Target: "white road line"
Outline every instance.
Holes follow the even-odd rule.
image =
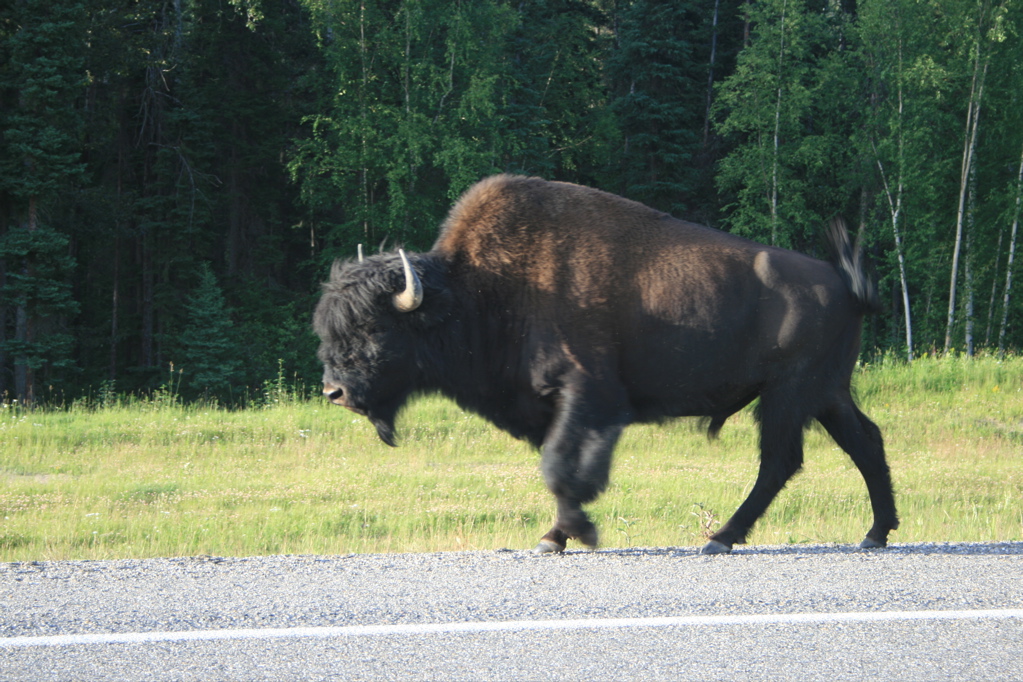
[[[635,628],[730,626],[740,625],[851,623],[871,622],[1006,619],[1023,619],[1023,609],[1000,609],[996,610],[945,610],[767,614],[723,616],[694,616],[638,618],[495,621],[413,624],[214,630],[34,636],[0,638],[0,648],[49,647],[96,644],[143,644],[163,642],[263,639],[318,638],[496,632],[542,630],[569,630]]]

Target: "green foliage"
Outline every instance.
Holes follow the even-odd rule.
[[[725,222],[731,230],[766,243],[805,250],[809,236],[819,231],[823,216],[812,210],[809,169],[820,164],[830,131],[816,129],[811,122],[815,94],[826,71],[821,65],[827,53],[826,32],[839,29],[837,16],[830,21],[810,11],[803,0],[770,0],[749,4],[747,17],[752,33],[749,45],[740,53],[735,72],[720,85],[717,103],[721,118],[719,133],[736,140],[736,147],[722,160],[718,181],[721,189],[735,197]]]
[[[885,312],[867,321],[864,347],[905,348],[909,318],[916,353],[942,343],[947,315],[969,101],[981,101],[979,133],[965,210],[953,345],[964,347],[968,321],[976,346],[1023,346],[1023,297],[1013,294],[1007,269],[1023,139],[1020,3],[1015,0],[862,0],[856,4],[819,0],[621,0],[389,0],[383,3],[337,0],[140,1],[118,5],[92,0],[21,0],[0,6],[0,394],[30,397],[35,387],[54,387],[53,400],[71,400],[106,385],[140,395],[160,389],[190,321],[195,272],[208,263],[232,314],[237,355],[246,359],[231,379],[234,399],[257,394],[284,361],[284,374],[312,386],[318,375],[308,321],[319,283],[333,258],[354,254],[357,243],[427,249],[453,200],[479,178],[497,171],[591,184],[689,218],[818,255],[822,223],[839,213],[860,230],[878,273]],[[977,71],[987,74],[982,99],[970,94]],[[202,393],[182,375],[184,397]]]
[[[83,170],[75,138],[81,115],[74,105],[74,99],[84,83],[85,77],[81,56],[85,38],[84,30],[85,6],[80,2],[46,2],[42,0],[26,0],[6,5],[0,18],[4,25],[0,86],[3,108],[0,118],[3,130],[0,158],[0,191],[23,203],[21,210],[26,210],[29,199],[49,196],[63,189]]]
[[[591,184],[602,178],[613,181],[609,175],[620,136],[610,106],[610,94],[604,67],[612,51],[612,20],[596,3],[577,0],[529,0],[513,5],[517,12],[517,23],[504,49],[509,71],[503,87],[505,97],[500,115],[504,120],[506,148],[502,166],[505,171]]]
[[[192,393],[212,397],[227,395],[240,376],[242,362],[239,351],[239,345],[233,334],[234,327],[229,310],[215,276],[206,264],[201,270],[198,284],[185,306],[186,322],[178,341],[180,350],[177,366],[185,377],[185,385]]]
[[[328,64],[321,85],[325,93],[334,93],[317,114],[306,119],[309,135],[298,143],[288,166],[302,191],[302,196],[332,253],[352,253],[357,242],[377,243],[383,238],[424,248],[434,239],[437,225],[452,199],[481,177],[498,171],[504,143],[499,109],[502,101],[497,89],[504,70],[500,51],[515,16],[496,2],[402,2],[384,6],[353,2],[323,4],[311,0],[307,5]],[[337,197],[349,198],[339,206]]]
[[[23,310],[26,318],[31,316],[36,328],[34,335],[21,334],[0,343],[0,349],[16,360],[17,365],[36,370],[48,364],[56,369],[72,366],[71,351],[74,339],[61,322],[64,317],[76,313],[80,307],[72,295],[66,276],[74,267],[74,261],[67,255],[68,237],[43,225],[33,230],[14,228],[0,238],[0,258],[8,263],[22,265],[20,269],[6,273],[4,287],[0,295],[0,305]]]
[[[622,11],[618,36],[619,44],[609,62],[609,76],[616,83],[618,92],[612,103],[624,141],[622,155],[612,183],[619,182],[619,191],[635,199],[678,215],[684,215],[692,200],[691,193],[698,183],[695,160],[699,150],[706,82],[707,57],[702,47],[709,44],[705,15],[695,3],[665,3],[638,0]]]
[[[31,308],[40,316],[56,315],[75,312],[78,306],[71,296],[70,288],[62,277],[74,267],[74,262],[67,254],[69,240],[66,235],[45,226],[40,226],[33,230],[23,229],[12,229],[0,239],[0,257],[12,263],[26,263],[26,267],[19,271],[8,272],[2,294],[5,303],[23,305]]]
[[[86,80],[81,56],[85,43],[85,5],[79,2],[48,3],[29,0],[4,5],[0,12],[0,159],[0,387],[0,394],[10,390],[25,403],[35,400],[37,371],[45,367],[51,371],[73,366],[73,338],[67,331],[67,318],[79,310],[68,281],[76,262],[67,252],[69,239],[62,225],[51,217],[64,194],[74,190],[84,171],[78,142],[82,118],[74,99]],[[13,386],[7,382],[8,370],[14,376]]]

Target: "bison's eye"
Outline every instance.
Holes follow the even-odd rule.
[[[337,347],[338,346],[324,344],[319,348],[318,357],[325,367],[336,370],[340,370],[347,366],[352,366],[352,360],[351,353]]]

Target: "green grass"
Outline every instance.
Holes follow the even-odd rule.
[[[6,404],[0,412],[0,561],[176,556],[419,551],[532,547],[553,521],[553,503],[538,474],[538,453],[446,401],[434,398],[414,402],[399,421],[400,446],[396,451],[381,444],[367,420],[319,401],[279,400],[264,408],[236,411],[181,405],[163,395],[159,401],[106,400],[103,406],[27,411]],[[903,525],[892,537],[893,542],[1023,540],[1023,359],[982,358],[924,358],[910,365],[889,361],[863,367],[855,378],[861,405],[884,432]],[[756,475],[756,430],[749,412],[730,419],[718,440],[709,442],[694,420],[628,428],[617,450],[610,489],[588,509],[601,530],[604,547],[702,545],[705,531],[723,522],[747,495]],[[858,542],[871,522],[864,484],[849,460],[819,428],[807,433],[806,465],[755,528],[750,543]]]

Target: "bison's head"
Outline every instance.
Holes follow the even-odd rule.
[[[409,396],[419,388],[420,374],[418,344],[423,343],[423,335],[441,316],[446,292],[434,286],[441,275],[428,256],[414,256],[415,266],[401,250],[396,254],[384,254],[357,261],[335,262],[314,314],[314,328],[321,341],[318,355],[324,366],[323,391],[330,401],[368,417],[385,443],[394,447],[394,419]]]

